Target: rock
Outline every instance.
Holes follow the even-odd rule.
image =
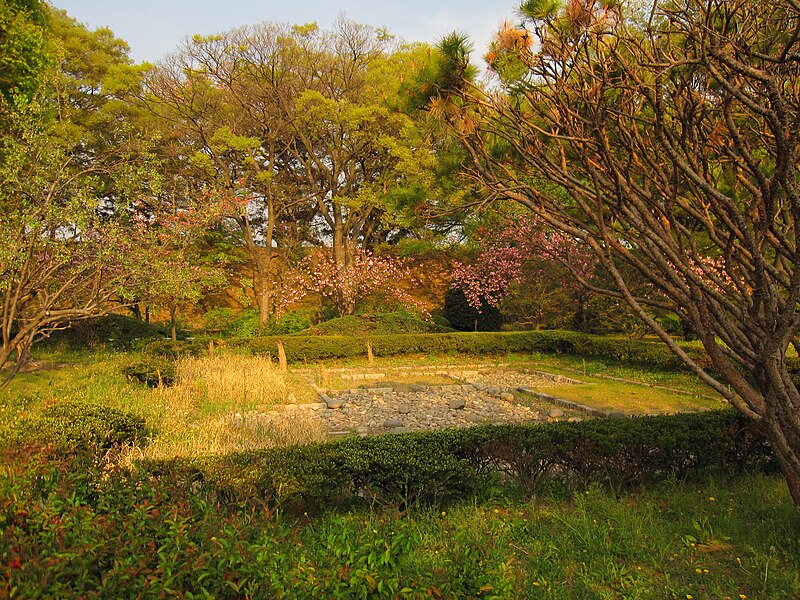
[[[564,416],[565,414],[563,410],[559,409],[553,409],[549,411],[548,416],[550,418],[560,418]]]
[[[482,424],[489,421],[487,418],[483,416],[474,414],[469,414],[464,418],[471,423]]]
[[[326,397],[325,402],[328,409],[341,409],[345,404],[344,400],[338,398],[334,398]]]
[[[479,391],[484,391],[488,388],[487,384],[480,382],[474,382],[476,383],[472,383],[472,387]]]
[[[501,400],[503,400],[507,402],[513,402],[515,398],[514,399],[514,395],[508,392],[504,392],[499,395]]]
[[[448,404],[449,408],[453,410],[460,410],[464,409],[466,405],[466,401],[462,398],[458,398],[449,401]]]
[[[408,414],[412,411],[410,406],[405,404],[400,404],[402,405],[398,405],[397,410],[398,413],[403,415]]]
[[[607,418],[616,420],[629,418],[627,414],[622,412],[612,412],[610,413],[609,413]]]
[[[503,391],[503,389],[499,387],[493,386],[489,387],[487,387],[485,391],[489,394],[493,396],[499,396]]]
[[[404,426],[403,422],[399,419],[395,418],[389,418],[384,421],[383,427],[388,428],[398,428]]]

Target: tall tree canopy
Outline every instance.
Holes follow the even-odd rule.
[[[90,32],[59,11],[52,10],[41,32],[46,42],[44,52],[49,56],[39,76],[39,83],[22,102],[9,103],[0,137],[0,258],[0,369],[16,356],[18,366],[34,339],[70,322],[103,314],[141,289],[150,286],[159,273],[157,266],[163,262],[162,240],[173,233],[152,210],[142,210],[159,186],[141,141],[131,133],[124,107],[139,83],[139,69],[130,64],[125,44],[105,30]],[[26,46],[21,52],[40,51],[38,46]],[[11,50],[3,46],[4,57]]]
[[[425,162],[426,137],[414,134],[414,119],[397,108],[396,96],[404,72],[421,54],[420,49],[399,49],[389,37],[375,29],[340,18],[328,32],[313,25],[292,26],[264,23],[189,41],[181,51],[170,57],[148,78],[148,107],[161,119],[166,149],[200,189],[222,200],[222,216],[239,230],[254,265],[254,290],[263,326],[279,306],[286,261],[303,240],[329,246],[336,265],[351,266],[358,248],[368,248],[384,239],[395,226],[393,208],[396,189],[409,187],[409,178],[403,176],[414,166],[408,154],[419,151],[418,160]]]
[[[521,5],[522,24],[504,26],[486,58],[500,77],[490,92],[470,85],[463,43],[452,37],[440,46],[441,67],[422,87],[430,110],[445,119],[471,156],[469,174],[492,195],[519,202],[551,226],[584,243],[614,279],[602,292],[625,300],[676,354],[743,413],[764,423],[796,504],[800,505],[800,394],[787,366],[787,352],[800,346],[799,192],[800,118],[800,6],[795,0],[758,1],[686,0],[654,3],[649,13],[611,0],[570,0],[564,5],[546,0],[531,0]],[[692,360],[651,316],[650,307],[673,311],[694,328],[713,364],[713,373]],[[631,286],[631,275],[647,286]]]

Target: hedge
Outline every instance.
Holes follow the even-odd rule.
[[[148,433],[144,420],[140,417],[114,408],[82,402],[65,402],[46,407],[42,412],[21,421],[6,434],[5,439],[0,440],[0,447],[14,447],[21,450],[24,446],[45,447],[58,454],[66,454],[76,452],[101,452],[122,444],[132,444],[146,437]]]
[[[578,423],[559,422],[535,425],[489,425],[470,428],[352,438],[322,444],[248,452],[198,460],[185,466],[222,498],[232,502],[257,497],[271,504],[292,504],[305,508],[324,505],[335,505],[364,498],[385,502],[431,502],[458,497],[485,484],[487,477],[500,474],[532,495],[546,482],[556,482],[571,490],[597,482],[608,485],[617,492],[649,481],[674,477],[686,478],[702,472],[738,473],[748,469],[774,469],[774,461],[764,435],[755,424],[731,410],[713,412],[636,418],[625,420],[589,420]]]
[[[452,353],[475,354],[503,354],[517,352],[563,353],[674,369],[682,366],[682,362],[662,342],[633,341],[568,331],[526,331],[522,332],[496,332],[351,336],[273,336],[250,339],[229,340],[230,345],[249,347],[256,354],[276,354],[278,340],[283,343],[289,362],[313,361],[366,355],[366,342],[371,342],[375,356],[388,356],[406,354],[443,354]],[[702,361],[705,355],[700,349],[689,349],[690,354]]]

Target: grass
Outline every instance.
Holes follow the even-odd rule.
[[[5,523],[0,538],[0,593],[15,597],[119,597],[128,595],[239,598],[422,598],[689,599],[698,598],[782,600],[800,595],[800,516],[791,503],[782,479],[751,475],[731,482],[656,486],[618,498],[596,486],[569,498],[554,493],[526,499],[484,490],[484,495],[448,505],[398,509],[378,506],[312,515],[265,511],[257,501],[233,507],[220,504],[203,487],[188,487],[163,473],[156,479],[110,471],[64,470],[38,472],[37,484],[0,475],[0,491],[5,498]]]
[[[166,458],[180,456],[196,456],[323,440],[324,433],[318,420],[301,411],[273,413],[269,419],[263,415],[288,403],[305,403],[317,400],[315,393],[297,377],[284,374],[266,358],[229,354],[198,358],[184,358],[178,362],[176,386],[151,390],[142,384],[128,381],[120,372],[130,355],[107,352],[81,353],[54,352],[35,356],[41,369],[19,375],[7,390],[0,392],[0,429],[12,427],[20,420],[49,404],[67,401],[82,401],[117,408],[143,417],[154,434],[150,443],[144,448],[128,449],[128,461],[137,458]]]
[[[286,506],[267,506],[256,497],[230,506],[224,494],[165,466],[152,473],[136,460],[188,457],[312,441],[323,435],[301,411],[277,412],[274,421],[260,416],[285,404],[315,400],[312,390],[296,376],[283,374],[266,359],[233,355],[181,360],[175,387],[152,390],[126,380],[119,371],[129,357],[123,353],[48,353],[36,357],[46,368],[18,376],[0,396],[2,428],[51,403],[81,399],[141,414],[155,433],[148,446],[127,449],[119,456],[73,464],[68,456],[44,463],[32,456],[23,469],[0,466],[0,597],[129,597],[133,595],[235,598],[533,598],[578,599],[788,599],[800,597],[800,517],[780,477],[757,475],[702,483],[668,482],[618,496],[599,486],[569,494],[555,488],[529,499],[508,488],[489,486],[455,503],[398,510],[396,506],[362,504],[351,509],[307,515]],[[696,409],[705,400],[591,377],[600,373],[708,394],[704,387],[682,375],[587,361],[578,358],[516,355],[493,358],[520,368],[537,368],[590,381],[582,386],[551,386],[550,391],[565,398],[569,389],[594,402],[649,411],[673,409],[680,402]],[[374,370],[399,365],[438,365],[491,360],[448,356],[377,360]]]

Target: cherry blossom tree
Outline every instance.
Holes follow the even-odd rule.
[[[346,265],[336,261],[332,254],[328,252],[314,254],[305,259],[300,268],[304,281],[304,287],[307,292],[314,292],[331,301],[341,315],[348,315],[353,313],[358,300],[375,291],[390,295],[406,305],[425,311],[400,285],[411,277],[411,269],[402,259],[378,255],[368,250],[358,250],[353,253],[352,264]]]
[[[581,284],[587,285],[591,279],[593,264],[591,251],[574,238],[560,231],[549,229],[537,218],[526,216],[515,220],[499,233],[494,235],[484,228],[478,232],[480,252],[470,264],[460,264],[454,269],[452,286],[463,291],[470,305],[479,312],[484,305],[498,307],[502,300],[511,292],[513,284],[520,282],[524,275],[525,263],[536,262],[537,268],[533,268],[533,275],[538,277],[549,276],[542,265],[555,262],[562,267],[559,278],[562,288],[571,296],[584,293],[584,288]]]

